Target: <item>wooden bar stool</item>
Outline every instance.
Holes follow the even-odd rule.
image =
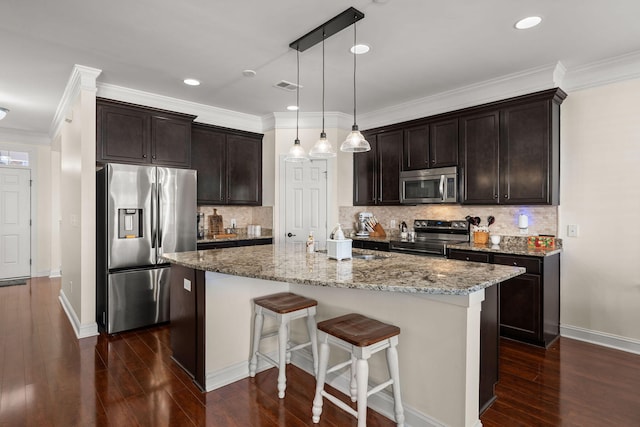
[[[249,364],[249,373],[251,377],[255,377],[258,356],[262,358],[269,363],[279,369],[278,382],[278,398],[284,398],[286,386],[286,364],[290,362],[291,352],[311,346],[314,369],[314,374],[317,374],[318,368],[317,334],[315,317],[317,301],[293,293],[285,292],[254,299],[255,309],[254,327],[251,356]],[[292,345],[289,338],[289,327],[291,320],[306,317],[306,321],[309,338],[308,342]],[[277,361],[259,351],[260,341],[264,338],[278,335],[278,357]],[[264,314],[274,318],[278,325],[278,330],[267,334],[262,334]]]
[[[404,413],[401,401],[397,347],[400,328],[357,314],[353,313],[321,322],[317,324],[320,347],[320,357],[316,388],[312,411],[313,415],[312,419],[314,423],[318,423],[322,412],[323,396],[358,419],[358,427],[366,427],[367,401],[368,396],[378,392],[391,384],[393,390],[396,422],[398,426],[404,426]],[[351,400],[357,403],[357,411],[324,390],[324,386],[326,374],[342,369],[351,364],[351,379],[350,390]],[[389,380],[368,390],[368,359],[374,354],[386,348],[387,363],[390,375]],[[329,354],[329,343],[347,351],[351,354],[351,360],[345,361],[327,369]]]

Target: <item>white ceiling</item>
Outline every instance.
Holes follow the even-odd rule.
[[[288,44],[352,5],[366,16],[357,25],[358,41],[372,46],[368,54],[358,56],[358,112],[363,114],[495,78],[561,62],[569,71],[589,64],[640,51],[639,0],[453,0],[351,0],[252,0],[186,0],[178,2],[163,0],[1,0],[0,5],[0,106],[12,110],[0,124],[0,129],[47,134],[74,64],[78,64],[104,70],[97,81],[259,116],[285,111],[286,106],[295,103],[295,94],[272,86],[282,79],[296,82],[295,53]],[[352,114],[352,56],[348,50],[354,37],[352,26],[326,40],[326,110]],[[321,111],[321,44],[301,53],[301,111]],[[519,32],[512,27],[517,20],[530,14],[544,17],[540,27]],[[188,76],[202,80],[200,87],[187,87],[181,81]],[[257,77],[242,77],[245,69],[255,69]]]

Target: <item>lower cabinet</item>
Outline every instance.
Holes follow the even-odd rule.
[[[354,239],[352,242],[352,248],[361,249],[371,250],[375,250],[389,252],[390,250],[390,244],[387,242],[376,241],[366,240],[360,240]]]
[[[470,261],[518,266],[526,268],[526,273],[503,282],[499,286],[500,336],[547,348],[559,335],[560,289],[560,253],[543,257],[535,257],[450,249],[448,258]]]
[[[197,250],[217,249],[234,247],[249,246],[264,245],[273,243],[273,238],[264,238],[262,239],[257,239],[235,240],[229,240],[217,242],[201,242],[197,243]]]
[[[204,294],[205,288],[205,272],[201,270],[196,270],[173,264],[171,268],[170,291],[170,340],[172,352],[172,358],[179,364],[193,377],[194,381],[201,389],[205,391],[205,362],[204,358],[205,328],[205,298]]]

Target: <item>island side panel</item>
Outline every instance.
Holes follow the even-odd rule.
[[[249,376],[248,366],[253,328],[253,299],[275,293],[288,291],[290,286],[286,283],[235,276],[206,271],[205,275],[206,323],[205,361],[206,377],[206,390],[210,391]],[[264,339],[261,345],[261,351],[276,359],[277,337]],[[275,323],[269,318],[265,316],[264,331],[271,331],[275,329]],[[259,361],[258,371],[271,367]]]

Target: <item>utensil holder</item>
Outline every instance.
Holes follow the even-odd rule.
[[[374,227],[374,231],[370,232],[369,231],[369,236],[372,237],[386,237],[386,233],[385,232],[381,225],[378,222]]]
[[[474,244],[487,244],[489,237],[489,233],[484,231],[475,231],[473,235],[474,240]]]

